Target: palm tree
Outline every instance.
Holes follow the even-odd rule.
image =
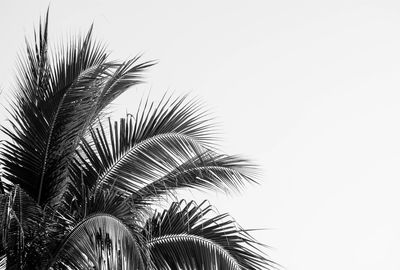
[[[215,214],[212,207],[205,202],[200,203],[180,201],[174,202],[165,211],[154,210],[161,198],[170,198],[178,189],[189,188],[229,191],[238,190],[246,183],[255,181],[255,167],[240,157],[218,153],[213,142],[213,126],[199,102],[186,97],[174,98],[165,96],[159,103],[143,101],[136,112],[116,121],[107,118],[107,109],[110,103],[129,88],[141,82],[142,74],[155,62],[141,62],[138,56],[123,63],[109,60],[109,54],[103,45],[92,38],[92,27],[85,36],[72,38],[66,44],[56,47],[55,53],[49,53],[48,36],[48,12],[43,22],[38,26],[33,44],[27,43],[26,57],[20,57],[17,82],[8,123],[0,128],[8,139],[3,141],[1,151],[0,210],[1,220],[0,269],[266,269],[274,266],[258,248],[258,243],[226,214]]]

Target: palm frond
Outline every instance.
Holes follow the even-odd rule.
[[[74,192],[73,194],[79,194],[80,198],[75,198],[71,200],[69,205],[70,209],[69,211],[74,220],[81,220],[88,216],[98,213],[108,214],[114,216],[126,224],[139,224],[149,213],[148,205],[131,202],[126,202],[125,198],[121,193],[116,190],[102,189],[95,193],[93,190],[87,189]]]
[[[58,53],[49,56],[48,49],[47,33],[48,17],[46,16],[44,26],[39,26],[39,33],[35,38],[36,43],[32,46],[28,44],[26,60],[21,60],[20,74],[13,109],[10,113],[12,117],[11,124],[12,128],[2,128],[3,132],[10,137],[11,141],[5,143],[1,160],[4,165],[4,175],[7,180],[19,185],[42,205],[60,198],[65,190],[66,181],[68,170],[78,144],[88,129],[95,121],[108,104],[125,91],[130,86],[140,83],[141,72],[153,64],[149,62],[138,63],[138,57],[121,64],[107,61],[108,55],[104,46],[92,40],[92,27],[84,37],[72,38],[66,47],[58,47]]]
[[[130,115],[113,124],[109,119],[108,133],[103,125],[91,132],[91,141],[83,140],[82,150],[79,161],[76,161],[75,172],[76,186],[83,180],[88,187],[95,186],[97,191],[104,185],[109,188],[115,188],[128,196],[144,199],[148,196],[162,195],[179,188],[186,187],[210,189],[218,188],[226,192],[230,190],[239,190],[246,182],[255,182],[255,168],[247,161],[238,157],[221,155],[214,152],[207,139],[212,138],[212,128],[204,112],[200,110],[199,105],[194,101],[185,104],[186,97],[171,101],[161,102],[156,105],[151,104],[149,109],[144,108],[137,113],[135,118]]]
[[[96,214],[87,217],[76,225],[58,246],[53,252],[48,267],[54,264],[62,264],[67,266],[71,269],[144,269],[146,263],[143,258],[143,254],[145,254],[140,245],[140,241],[133,232],[131,228],[127,227],[122,221],[111,215],[105,214]]]
[[[119,96],[125,92],[129,87],[142,83],[142,75],[144,71],[148,68],[152,66],[157,62],[153,61],[147,61],[142,63],[138,63],[140,56],[137,56],[125,62],[120,64],[116,64],[116,69],[111,72],[106,75],[108,75],[103,82],[101,92],[99,96],[93,104],[94,111],[93,116],[97,116],[114,100]],[[96,118],[91,119],[92,123]]]
[[[18,68],[20,76],[17,79],[18,88],[23,89],[18,96],[21,98],[29,98],[38,101],[44,98],[49,94],[49,80],[50,72],[48,52],[48,19],[49,11],[47,11],[43,24],[40,19],[38,31],[34,30],[34,44],[30,44],[27,39],[25,39],[26,47],[26,57],[19,57],[19,63]]]
[[[135,202],[139,202],[143,200],[151,200],[179,188],[196,188],[202,190],[218,190],[227,193],[234,191],[240,191],[243,186],[247,183],[256,183],[257,173],[257,167],[250,162],[238,156],[233,156],[218,154],[212,151],[207,151],[199,155],[194,157],[179,165],[174,169],[157,179],[155,179],[135,192],[132,196]]]
[[[200,103],[194,99],[165,97],[158,103],[145,100],[134,114],[115,122],[104,122],[109,104],[132,86],[142,82],[143,72],[155,62],[141,62],[139,56],[124,62],[110,61],[108,52],[103,44],[92,38],[92,26],[85,35],[74,37],[54,48],[48,43],[48,12],[34,34],[34,42],[26,42],[26,53],[19,60],[17,83],[11,107],[9,123],[0,129],[8,138],[0,147],[0,269],[227,269],[271,269],[275,266],[259,249],[259,244],[227,215],[210,215],[212,210],[210,205],[180,202],[172,204],[168,210],[151,215],[152,205],[156,199],[182,188],[221,190],[226,192],[240,190],[245,183],[255,182],[257,170],[250,162],[239,157],[220,154],[215,147],[214,126]]]
[[[136,114],[136,118],[130,115],[113,124],[109,119],[109,131],[107,135],[103,124],[100,128],[91,131],[91,142],[84,140],[82,146],[83,152],[79,163],[86,163],[85,181],[88,186],[114,185],[119,189],[131,192],[136,190],[142,185],[149,181],[152,177],[159,176],[173,169],[183,162],[204,151],[203,143],[210,131],[210,127],[205,120],[202,113],[197,111],[197,103],[193,102],[186,104],[184,102],[185,98],[172,101],[160,102],[157,106],[151,105],[147,109],[147,104]]]
[[[212,210],[211,206],[206,206],[205,202],[197,206],[193,201],[187,204],[183,201],[177,203],[173,203],[169,209],[161,213],[156,213],[147,223],[144,230],[144,234],[147,239],[151,252],[152,258],[158,268],[167,269],[271,269],[275,266],[257,247],[259,244],[249,235],[247,231],[242,229],[226,214],[218,215],[211,217],[209,215]]]

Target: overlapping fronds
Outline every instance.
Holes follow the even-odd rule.
[[[207,206],[205,202],[197,206],[193,201],[187,204],[183,201],[177,203],[173,203],[169,209],[161,213],[156,213],[147,223],[144,230],[144,233],[151,251],[151,255],[158,269],[225,269],[229,270],[236,269],[272,269],[274,265],[257,247],[258,243],[244,230],[237,225],[227,214],[212,216],[209,215],[212,210],[211,206]]]
[[[135,117],[129,115],[118,122],[113,123],[109,119],[108,130],[102,125],[95,130],[91,130],[91,141],[83,141],[80,162],[86,165],[75,172],[76,178],[83,178],[87,186],[99,189],[104,186],[115,188],[129,196],[144,198],[151,196],[161,195],[177,188],[186,187],[214,189],[218,188],[226,191],[239,189],[245,183],[254,181],[254,167],[248,162],[237,157],[216,154],[211,146],[212,128],[204,113],[200,111],[196,101],[187,102],[185,97],[172,100],[162,101],[156,105],[144,106],[144,109],[139,109]]]
[[[181,99],[162,101],[158,104],[145,105],[143,109],[139,109],[135,117],[129,115],[118,122],[113,123],[109,120],[107,133],[104,126],[91,131],[91,141],[84,140],[82,145],[83,153],[80,161],[87,164],[84,178],[88,186],[96,186],[96,190],[104,186],[114,186],[123,192],[133,193],[145,184],[173,169],[183,162],[204,151],[205,140],[210,132],[210,128],[203,114],[197,110],[199,105],[195,102],[185,103],[185,97]]]
[[[21,267],[27,264],[26,254],[30,253],[37,256],[40,254],[34,254],[38,251],[37,247],[45,242],[38,236],[43,232],[42,228],[43,214],[42,210],[36,202],[18,186],[15,186],[10,193],[0,195],[0,204],[1,226],[0,237],[2,249],[4,250],[8,258],[8,267]],[[41,250],[43,256],[46,252],[46,250]],[[30,264],[33,260],[30,257]]]
[[[138,56],[124,63],[109,62],[104,46],[92,39],[92,29],[83,37],[72,38],[65,46],[60,46],[53,55],[49,53],[47,33],[48,20],[47,15],[44,24],[40,26],[33,45],[27,44],[27,56],[21,60],[18,82],[12,111],[11,128],[2,127],[3,132],[12,139],[4,144],[1,160],[4,166],[4,177],[11,182],[20,186],[41,205],[50,202],[56,202],[65,190],[68,169],[79,142],[88,129],[98,118],[107,105],[122,93],[130,86],[141,82],[140,76],[145,69],[153,64],[149,62],[138,63]]]
[[[8,125],[3,125],[0,129],[8,138],[0,147],[0,269],[138,269],[270,269],[273,265],[257,248],[257,243],[227,215],[209,215],[212,209],[204,203],[198,206],[193,203],[173,203],[169,209],[151,216],[152,204],[160,198],[175,192],[179,188],[209,189],[227,192],[241,190],[242,186],[257,179],[255,166],[244,158],[222,154],[216,150],[214,143],[214,127],[209,116],[198,101],[189,99],[185,96],[181,98],[164,97],[159,103],[152,103],[147,100],[140,105],[136,113],[114,122],[104,117],[110,103],[132,86],[140,83],[142,74],[153,62],[139,62],[139,56],[124,62],[111,61],[105,47],[92,38],[92,27],[85,35],[72,38],[64,44],[50,48],[48,40],[48,14],[35,33],[33,43],[26,42],[26,55],[20,59],[17,82]]]
[[[114,216],[126,224],[136,224],[142,221],[149,213],[148,205],[139,204],[135,204],[132,202],[127,202],[122,194],[115,190],[101,189],[95,194],[89,190],[80,191],[80,199],[76,198],[70,202],[71,214],[75,220],[81,220],[87,216],[99,213],[109,214]]]
[[[145,263],[142,257],[145,253],[136,234],[120,220],[111,215],[105,214],[98,214],[87,217],[78,224],[74,226],[74,228],[64,239],[57,248],[55,248],[52,254],[51,259],[47,267],[57,264],[66,266],[70,269],[96,269],[100,270],[117,269],[145,269]]]

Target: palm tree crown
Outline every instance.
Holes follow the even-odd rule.
[[[26,57],[20,58],[17,83],[8,124],[2,126],[1,131],[9,138],[2,145],[0,159],[2,167],[0,185],[0,269],[268,269],[274,266],[257,247],[258,243],[226,214],[215,214],[206,202],[200,203],[180,201],[172,203],[169,208],[160,212],[153,209],[157,201],[181,188],[190,188],[228,191],[239,190],[246,183],[255,181],[254,166],[242,158],[219,153],[213,145],[213,126],[199,103],[186,97],[174,98],[165,96],[159,103],[143,101],[136,112],[116,121],[107,117],[106,111],[110,103],[132,86],[141,83],[142,73],[155,62],[143,62],[137,57],[124,62],[112,61],[104,46],[92,38],[92,27],[83,37],[75,37],[50,53],[48,42],[48,14],[35,33],[34,44],[27,43]]]

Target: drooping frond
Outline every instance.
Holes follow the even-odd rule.
[[[179,188],[186,187],[212,189],[216,188],[226,191],[240,189],[245,183],[254,181],[254,167],[248,162],[237,157],[217,154],[211,148],[208,139],[212,137],[212,128],[208,123],[205,115],[194,101],[186,103],[184,98],[163,102],[156,105],[150,105],[148,109],[139,110],[135,117],[129,115],[118,123],[109,121],[108,130],[102,125],[95,130],[91,130],[91,142],[84,140],[78,164],[84,164],[84,166],[75,166],[75,182],[79,183],[81,178],[87,186],[91,187],[95,186],[95,190],[105,187],[115,188],[129,196],[144,199],[148,196],[162,195]]]
[[[159,178],[152,181],[135,192],[132,197],[135,201],[148,200],[158,197],[178,188],[195,188],[203,190],[218,190],[227,193],[231,191],[238,191],[246,184],[251,182],[256,183],[257,171],[256,167],[246,160],[237,156],[230,156],[216,153],[212,151],[207,151],[202,154],[194,157],[179,165],[173,170]]]
[[[57,264],[65,265],[70,269],[96,269],[100,270],[117,269],[144,269],[145,265],[143,258],[144,252],[140,245],[140,241],[134,232],[121,221],[112,215],[104,214],[96,214],[87,217],[76,225],[58,246],[53,251],[48,267]]]
[[[225,269],[229,270],[236,269],[272,269],[274,265],[257,247],[258,243],[249,235],[247,231],[241,228],[226,214],[214,216],[209,215],[212,210],[210,206],[205,206],[205,201],[197,207],[193,201],[187,204],[183,201],[177,203],[173,203],[169,209],[161,213],[156,213],[147,223],[144,230],[145,236],[148,240],[152,258],[158,269]]]
[[[80,162],[86,163],[88,171],[85,171],[85,182],[90,186],[97,185],[99,189],[103,185],[114,185],[122,191],[133,192],[153,178],[171,170],[181,163],[204,151],[203,143],[206,144],[206,138],[211,129],[202,112],[198,112],[198,104],[194,102],[185,103],[185,97],[171,101],[161,102],[157,105],[152,104],[148,107],[147,102],[143,109],[139,109],[135,117],[129,115],[124,119],[113,123],[109,120],[108,133],[102,125],[96,130],[91,130],[91,142],[83,141],[83,155]]]
[[[64,47],[60,47],[54,55],[50,54],[48,48],[47,29],[48,21],[46,16],[44,24],[40,26],[33,45],[27,44],[27,56],[25,60],[21,60],[19,77],[12,111],[11,128],[1,128],[12,139],[4,144],[1,160],[4,166],[4,177],[11,182],[20,186],[41,205],[50,202],[55,203],[65,191],[68,169],[77,147],[82,138],[108,104],[125,91],[128,87],[139,83],[142,72],[153,63],[148,62],[138,63],[138,57],[123,63],[109,62],[104,46],[92,40],[92,29],[83,37],[74,38]]]

